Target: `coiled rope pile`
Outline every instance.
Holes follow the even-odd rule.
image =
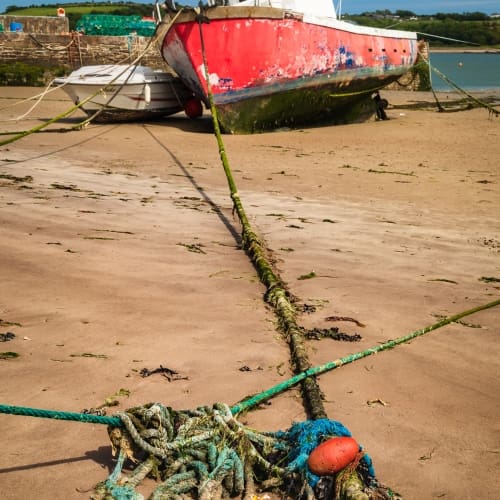
[[[188,493],[201,500],[209,500],[238,496],[249,499],[258,491],[276,489],[295,498],[332,498],[333,481],[320,485],[324,495],[316,496],[313,488],[318,489],[321,479],[310,472],[306,465],[309,454],[326,436],[351,436],[350,432],[340,423],[325,419],[296,423],[286,432],[261,433],[244,426],[237,421],[229,407],[222,404],[185,411],[175,411],[158,403],[154,403],[119,414],[123,427],[109,427],[109,435],[115,452],[119,450],[117,465],[108,479],[96,487],[92,500],[100,500],[111,497],[118,499],[140,499],[134,488],[149,474],[161,481],[151,495],[151,499],[174,499]],[[337,477],[335,485],[339,498],[368,498],[364,492],[366,483],[373,494],[370,498],[391,498],[391,491],[378,487],[369,457],[360,451],[353,465]],[[126,457],[136,463],[144,452],[147,456],[128,477],[122,477],[122,470]],[[354,496],[355,492],[364,496]]]

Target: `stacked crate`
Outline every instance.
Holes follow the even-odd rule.
[[[125,36],[134,33],[140,36],[152,37],[155,31],[156,25],[154,21],[144,20],[140,16],[98,15],[89,14],[81,17],[76,26],[76,30],[87,35],[116,36]]]

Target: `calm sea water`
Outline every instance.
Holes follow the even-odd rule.
[[[454,83],[465,90],[475,91],[493,89],[500,89],[500,53],[430,53],[430,63]],[[433,88],[437,91],[447,91],[454,90],[433,71],[432,74],[432,80]]]

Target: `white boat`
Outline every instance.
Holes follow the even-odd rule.
[[[193,99],[193,93],[183,84],[181,80],[173,75],[163,71],[157,71],[145,66],[117,65],[95,65],[84,66],[72,72],[69,76],[55,79],[53,84],[61,85],[76,105],[86,101],[81,107],[90,117],[100,110],[94,121],[106,122],[113,121],[129,121],[153,118],[174,114],[183,110],[191,117],[201,116],[202,110],[201,104],[197,99]]]

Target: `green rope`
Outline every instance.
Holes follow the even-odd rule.
[[[129,68],[138,64],[152,44],[157,41],[160,33],[156,32],[154,37],[151,37],[143,51],[130,63],[128,67],[107,84],[103,87],[99,88],[96,92],[82,101],[76,104],[66,111],[47,121],[31,129],[20,132],[15,132],[7,133],[7,135],[15,134],[14,137],[0,142],[0,147],[14,142],[34,133],[38,132],[53,123],[54,123],[71,114],[99,94],[102,90],[115,81]],[[81,122],[71,127],[70,130],[77,130],[82,128],[86,125],[99,114],[103,108],[101,108],[92,115]],[[123,83],[114,93],[107,102],[111,102],[121,89],[126,82]],[[180,10],[172,20],[169,26],[172,26],[176,19],[183,11],[182,7]]]
[[[101,89],[97,92],[85,99],[79,103],[73,106],[68,110],[45,122],[28,130],[18,133],[9,139],[0,142],[0,147],[14,142],[34,133],[38,132],[46,127],[51,124],[54,123],[71,114],[77,109],[78,109],[95,96],[99,93]]]
[[[304,477],[298,478],[294,468],[288,468],[285,461],[292,445],[286,434],[259,434],[238,422],[227,405],[218,403],[211,407],[199,407],[193,410],[177,411],[157,403],[129,409],[130,421],[127,427],[108,429],[113,452],[120,451],[118,464],[106,481],[98,484],[92,496],[93,500],[105,500],[110,498],[138,500],[134,490],[149,473],[160,482],[148,499],[178,499],[184,493],[191,493],[201,500],[215,500],[244,495],[247,499],[255,489],[255,482],[263,486],[271,476],[273,481],[297,478],[304,482]],[[125,457],[140,463],[131,473],[121,474]],[[144,452],[150,455],[144,460]],[[172,429],[172,433],[166,431],[167,427]]]
[[[345,93],[329,94],[330,97],[340,98],[343,97],[347,97],[366,94],[372,93],[383,88],[384,88],[385,85],[381,85],[379,86],[373,87],[373,88],[360,91]]]
[[[499,111],[489,104],[482,101],[478,99],[460,87],[430,63],[430,61],[426,61],[429,67],[433,71],[444,81],[461,93],[465,95],[473,101],[480,106],[485,108],[489,110],[489,112],[494,114],[498,117],[500,115],[500,111]]]
[[[60,420],[78,421],[80,422],[101,424],[115,426],[121,426],[122,424],[120,417],[111,417],[94,415],[90,414],[38,409],[34,408],[8,405],[0,405],[0,413],[27,416],[45,418]]]
[[[492,302],[473,308],[443,319],[431,325],[404,336],[398,338],[365,350],[327,363],[322,365],[310,368],[283,382],[276,385],[269,389],[243,401],[231,407],[231,413],[235,415],[279,394],[310,377],[319,375],[379,352],[392,348],[473,314],[500,305],[500,299]],[[119,416],[111,417],[69,412],[46,410],[0,404],[0,413],[65,420],[102,424],[117,427],[124,425],[123,419]]]
[[[376,353],[390,349],[396,346],[410,341],[415,338],[426,334],[432,331],[457,321],[462,318],[487,309],[500,305],[500,299],[489,303],[460,313],[443,319],[436,323],[409,334],[365,350],[309,369],[267,390],[233,406],[230,410],[235,414],[244,411],[284,391],[297,384],[308,377],[316,376],[340,367]]]

